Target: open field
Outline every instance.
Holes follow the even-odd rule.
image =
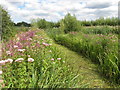
[[[2,34],[1,38],[2,38],[0,45],[0,58],[1,56],[0,65],[0,84],[1,88],[33,88],[37,89],[42,88],[96,88],[120,88],[120,69],[119,50],[118,35],[119,37],[118,22],[118,18],[108,18],[104,19],[104,18],[97,19],[93,21],[83,21],[77,20],[76,16],[69,13],[62,19],[57,22],[51,22],[44,19],[33,19],[29,24],[25,22],[14,23],[10,18],[9,14],[4,8],[0,7],[2,14],[3,19],[2,20]]]
[[[103,74],[99,72],[104,71],[104,68],[103,69],[103,70],[100,68],[105,67],[108,67],[103,64],[101,64],[98,60],[97,55],[103,54],[102,53],[102,49],[103,47],[98,48],[99,46],[95,46],[98,47],[93,49],[90,48],[84,47],[89,45],[86,45],[84,41],[81,45],[79,41],[80,40],[85,40],[84,35],[80,37],[78,36],[82,33],[75,34],[77,33],[71,33],[67,35],[56,35],[56,39],[55,41],[60,44],[65,45],[61,46],[54,43],[54,41],[49,38],[45,33],[45,31],[37,29],[35,29],[22,33],[18,34],[11,40],[3,44],[3,59],[5,62],[2,69],[3,73],[3,78],[5,85],[4,87],[18,87],[22,88],[29,87],[39,87],[43,88],[50,87],[55,88],[66,87],[92,88],[108,88],[119,87],[118,85],[108,82],[110,81],[104,78],[106,77],[100,76]],[[85,51],[89,50],[93,50],[96,49],[98,50],[93,51],[94,53],[86,52]],[[95,55],[95,52],[95,51],[99,52],[97,51],[101,50],[101,53]],[[64,47],[65,46],[69,48],[75,52],[73,52]],[[99,62],[100,66],[96,64],[96,65],[94,64]],[[99,36],[97,42],[101,37],[102,36]],[[113,68],[111,69],[114,70],[114,66],[110,68]],[[68,75],[68,72],[71,72],[71,74]],[[87,59],[83,58],[85,55]],[[116,38],[112,38],[116,40],[118,39]],[[105,72],[104,74],[105,76],[107,72]],[[63,80],[65,80],[65,83],[63,83]],[[75,39],[75,38],[79,38],[78,37],[81,39]],[[89,37],[93,36],[92,34],[91,36],[87,36]],[[67,40],[67,36],[68,38],[70,40]],[[74,45],[75,41],[77,43]],[[117,46],[114,46],[114,50],[115,48]],[[76,52],[80,53],[79,54],[75,53]],[[13,70],[11,73],[9,71]],[[25,77],[27,79],[24,81]],[[91,61],[96,62],[92,63]],[[108,38],[108,40],[112,40],[110,39]],[[31,59],[29,62],[29,58]],[[109,64],[107,64],[108,66],[109,68]],[[117,79],[117,76],[115,73],[116,77]],[[41,80],[39,83],[39,79]],[[81,46],[82,44],[85,45]],[[42,86],[38,86],[41,85],[42,83]],[[115,42],[114,45],[116,45]],[[92,47],[92,42],[91,45]],[[5,68],[7,67],[8,69]],[[54,83],[59,83],[57,84]]]

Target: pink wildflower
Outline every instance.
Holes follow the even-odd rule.
[[[30,57],[30,55],[27,56]]]
[[[45,43],[41,43],[45,46],[49,46],[49,44]]]
[[[18,51],[23,52],[26,50],[24,49],[18,49]]]
[[[54,58],[50,59],[53,61],[54,61]]]
[[[31,46],[34,48],[36,46]]]
[[[5,61],[3,60],[1,60],[0,63],[0,65],[5,65]]]
[[[19,42],[17,42],[16,45],[20,48],[22,48],[23,47],[21,43]]]
[[[33,62],[35,60],[32,58],[28,58],[28,62]]]
[[[4,72],[0,71],[0,75]]]
[[[6,51],[7,55],[10,55],[12,53],[10,51]]]
[[[16,62],[20,62],[24,60],[23,58],[18,58],[18,59],[14,61]]]
[[[26,39],[31,41],[33,39],[31,38]]]
[[[61,60],[61,58],[57,58],[57,60]]]
[[[3,80],[0,80],[0,83],[3,83]]]
[[[30,46],[31,42],[27,42],[22,45],[26,46]]]
[[[16,45],[14,45],[14,48],[18,48],[18,46]]]
[[[5,60],[5,63],[12,63],[13,61],[14,60],[7,58],[9,59]]]
[[[24,41],[27,40],[26,36],[24,35],[20,37],[20,41]]]

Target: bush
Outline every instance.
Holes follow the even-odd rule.
[[[47,23],[45,19],[42,19],[38,20],[38,21],[37,25],[38,23],[38,28],[39,28],[43,29],[47,27]]]
[[[61,20],[60,26],[62,30],[66,33],[67,33],[71,31],[78,31],[80,28],[80,24],[78,20],[77,20],[75,16],[71,16],[71,14],[69,12],[65,17],[65,18]]]
[[[1,16],[2,14],[1,18],[2,16],[2,39],[7,40],[11,35],[12,37],[13,27],[13,22],[12,22],[8,13],[1,5],[0,7],[0,11],[2,12]]]
[[[45,19],[35,19],[37,20],[33,19],[31,22],[32,26],[35,27],[42,29],[46,29],[55,27],[56,25],[56,23],[46,21]]]

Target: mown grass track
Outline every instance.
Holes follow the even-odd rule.
[[[62,52],[63,52],[66,57],[68,61],[67,62],[75,72],[77,72],[84,78],[83,82],[84,84],[89,86],[89,88],[112,88],[116,87],[116,86],[112,84],[102,76],[100,75],[98,71],[98,67],[97,65],[93,63],[89,60],[81,56],[75,52],[70,50],[67,48],[61,45],[56,44],[56,46],[58,46],[61,51]]]

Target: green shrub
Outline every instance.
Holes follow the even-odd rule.
[[[8,13],[7,10],[6,10],[1,6],[0,5],[0,10],[2,14],[1,13],[2,17],[1,15],[2,21],[2,39],[6,40],[10,37],[12,36],[12,32],[14,32],[13,27],[13,22],[12,22]]]
[[[41,29],[45,29],[52,28],[59,25],[59,23],[57,24],[58,23],[49,22],[44,19],[38,19],[40,18],[36,19],[37,20],[33,19],[31,22],[33,27],[36,27]]]
[[[65,18],[61,20],[60,26],[61,30],[62,30],[66,33],[73,31],[78,31],[80,28],[80,24],[76,18],[75,16],[71,16],[71,14],[69,13],[64,17]]]
[[[38,19],[37,25],[38,23],[38,28],[44,29],[47,28],[47,23],[45,19],[40,19],[39,21]]]
[[[47,28],[47,21],[44,19],[35,19],[37,20],[33,19],[31,22],[33,27],[37,27],[38,28],[43,29]]]

